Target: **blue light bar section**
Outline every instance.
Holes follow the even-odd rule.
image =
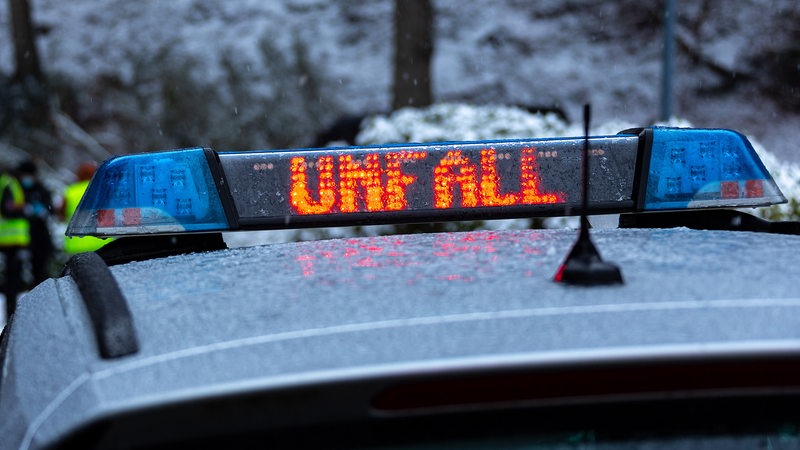
[[[653,138],[643,210],[662,210],[713,207],[750,207],[781,203],[786,201],[776,184],[763,165],[749,141],[742,135],[732,130],[720,129],[691,129],[654,127]]]
[[[155,234],[191,231],[211,231],[228,229],[228,223],[203,148],[130,155],[111,159],[102,164],[90,184],[66,231],[67,236],[114,236],[130,234]]]

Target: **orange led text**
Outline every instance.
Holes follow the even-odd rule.
[[[492,147],[480,150],[480,157],[472,160],[460,150],[452,150],[423,166],[424,172],[409,169],[407,165],[425,161],[429,152],[408,150],[386,153],[325,155],[309,160],[301,156],[292,157],[290,163],[291,178],[290,201],[293,212],[304,215],[363,212],[398,211],[409,209],[408,188],[414,184],[416,195],[422,193],[422,199],[411,200],[424,208],[481,207],[562,203],[566,201],[565,192],[543,192],[535,148],[521,148],[518,163],[519,191],[509,191],[501,181],[501,176],[509,176],[498,170],[498,159],[512,159],[509,153],[498,154]],[[419,190],[432,189],[425,192]]]

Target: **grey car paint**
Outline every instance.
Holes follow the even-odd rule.
[[[800,351],[800,301],[795,280],[800,279],[796,250],[800,237],[742,232],[634,229],[630,230],[597,230],[592,234],[603,256],[622,267],[625,285],[587,288],[554,284],[552,277],[572,243],[576,232],[561,230],[486,231],[348,239],[282,244],[172,257],[111,267],[131,309],[141,345],[138,354],[111,360],[99,359],[88,316],[69,277],[46,281],[22,299],[9,334],[0,393],[0,448],[42,448],[84,423],[127,410],[202,397],[360,377],[382,377],[480,367],[548,364],[559,361],[649,357],[675,353],[696,355],[745,352]]]

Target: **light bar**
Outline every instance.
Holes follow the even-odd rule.
[[[109,160],[99,168],[67,230],[68,235],[112,236],[249,229],[268,229],[344,225],[576,215],[580,213],[580,165],[583,137],[498,141],[458,142],[361,147],[216,153],[206,148],[124,156]],[[744,136],[728,130],[649,128],[590,138],[589,214],[694,208],[768,205],[786,201]]]

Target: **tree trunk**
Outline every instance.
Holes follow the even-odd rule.
[[[14,100],[12,109],[8,113],[12,118],[27,126],[40,127],[46,127],[50,125],[49,95],[44,74],[42,70],[36,45],[36,34],[31,15],[31,8],[29,0],[8,0],[9,9],[11,18],[11,36],[14,47],[15,63],[14,72],[9,84],[9,94]]]
[[[395,52],[394,60],[393,109],[409,106],[419,107],[430,105],[432,101],[432,97],[430,77],[430,64],[433,51],[433,10],[429,0],[395,0],[394,25]]]
[[[14,46],[15,60],[15,70],[13,78],[18,82],[24,82],[32,78],[40,84],[43,84],[44,79],[35,42],[35,32],[32,24],[31,11],[29,0],[9,0],[9,9],[11,13],[12,27],[12,41]]]

